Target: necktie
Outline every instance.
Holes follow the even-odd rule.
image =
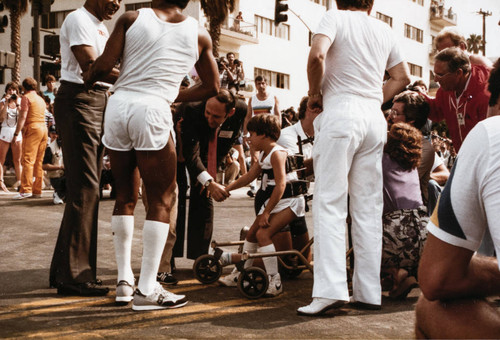
[[[218,132],[218,128],[211,131],[209,143],[208,148],[208,153],[207,170],[210,175],[214,178],[216,178],[217,170],[217,140]]]

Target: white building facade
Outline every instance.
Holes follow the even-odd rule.
[[[274,0],[237,0],[235,11],[231,13],[222,30],[219,51],[219,55],[224,55],[228,52],[233,52],[244,64],[245,76],[249,85],[245,89],[248,97],[253,89],[252,83],[255,75],[265,75],[273,93],[277,95],[280,101],[280,108],[285,109],[291,106],[298,107],[300,100],[307,92],[308,87],[306,68],[312,34],[326,10],[336,6],[334,0],[288,0],[289,9],[287,22],[274,27]],[[429,84],[431,71],[432,39],[443,27],[456,24],[456,16],[449,17],[446,9],[436,15],[431,10],[434,0],[376,0],[371,15],[391,25],[397,38],[414,78],[421,78]],[[41,52],[43,56],[43,35],[51,34],[47,30],[57,34],[66,15],[83,4],[85,0],[55,0],[49,15],[42,16]],[[22,63],[21,70],[21,79],[33,75],[33,58],[29,56],[29,52],[33,19],[29,11],[21,20]],[[131,10],[150,5],[152,1],[138,0],[123,0],[121,9],[114,19],[105,23],[111,32],[117,18],[126,10]],[[198,0],[192,0],[184,12],[200,21],[200,25],[206,25],[207,21]],[[0,33],[0,50],[10,51],[10,27],[6,27],[5,33]],[[4,84],[11,80],[10,69],[1,71],[0,84]],[[234,18],[241,10],[244,21],[235,24]],[[41,61],[51,63],[48,58]],[[8,14],[6,10],[1,15]]]

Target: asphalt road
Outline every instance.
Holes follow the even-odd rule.
[[[113,200],[107,199],[101,200],[98,246],[98,277],[112,290],[108,296],[96,298],[74,297],[59,297],[55,290],[48,287],[49,267],[64,207],[52,205],[52,191],[45,191],[41,199],[11,200],[12,194],[0,194],[0,226],[2,233],[0,241],[0,338],[33,338],[37,339],[64,338],[72,339],[117,338],[137,339],[156,338],[282,338],[290,339],[331,338],[367,339],[380,338],[413,338],[414,308],[420,291],[416,288],[405,301],[394,301],[384,296],[382,311],[363,311],[347,306],[318,318],[298,316],[295,309],[310,302],[312,287],[312,274],[304,271],[297,279],[284,281],[284,293],[278,297],[250,300],[242,296],[236,288],[223,287],[216,284],[206,285],[200,283],[193,278],[192,270],[193,260],[177,259],[179,284],[171,289],[175,293],[186,294],[190,301],[187,306],[178,309],[147,312],[133,312],[129,306],[121,307],[114,306],[114,290],[116,282],[116,268],[110,223]],[[245,195],[246,189],[237,190],[225,203],[216,203],[214,239],[218,241],[228,241],[237,240],[242,226],[251,224],[253,220],[253,201]],[[134,272],[138,276],[142,251],[141,232],[144,213],[141,203],[137,208],[132,259]],[[307,216],[312,235],[311,212]],[[224,269],[225,273],[231,271],[229,267]]]

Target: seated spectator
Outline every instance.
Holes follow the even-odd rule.
[[[110,160],[108,155],[103,156],[103,165],[101,174],[100,185],[100,197],[102,200],[103,196],[103,192],[104,188],[108,188],[111,187],[110,198],[115,200],[116,196],[116,190],[113,175],[111,169],[111,165]]]
[[[240,165],[238,161],[239,153],[232,147],[224,159],[222,166],[219,170],[217,174],[217,182],[224,185],[227,185],[233,182],[237,177],[240,171]]]
[[[54,188],[53,201],[54,204],[63,204],[66,196],[66,179],[64,173],[64,167],[62,150],[61,145],[61,140],[58,135],[54,124],[49,129],[50,144],[45,151],[42,168],[46,172],[46,176],[50,181],[50,185]]]
[[[383,225],[382,286],[389,291],[389,296],[396,298],[405,298],[410,291],[417,286],[416,275],[421,252],[427,235],[425,227],[428,221],[427,211],[422,201],[417,167],[421,157],[422,136],[419,130],[406,123],[397,123],[392,125],[388,135],[388,139],[382,160],[384,185],[383,189],[384,205]]]

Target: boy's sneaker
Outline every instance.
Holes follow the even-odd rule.
[[[118,282],[116,289],[116,294],[115,303],[118,305],[125,305],[129,303],[129,302],[133,300],[134,293],[134,289],[133,285],[132,285],[125,280],[122,280]]]
[[[268,276],[269,280],[269,285],[265,295],[268,296],[276,296],[282,293],[283,291],[280,275],[279,273],[272,276],[270,275]]]
[[[14,200],[20,200],[31,197],[32,195],[32,193],[19,193],[21,192],[17,193],[14,197],[11,198]]]
[[[221,277],[218,281],[221,285],[229,287],[236,287],[238,283],[238,278],[239,280],[240,272],[236,269],[238,268],[234,268],[232,272],[228,275],[224,277]]]
[[[146,310],[152,310],[165,309],[178,308],[186,305],[188,301],[184,295],[177,295],[164,289],[159,283],[157,283],[152,293],[147,296],[141,293],[139,289],[136,289],[134,294],[133,301],[132,309],[137,311]]]
[[[170,285],[175,285],[178,283],[178,279],[175,278],[171,273],[167,272],[160,272],[158,273],[157,274],[157,281],[163,284]]]

